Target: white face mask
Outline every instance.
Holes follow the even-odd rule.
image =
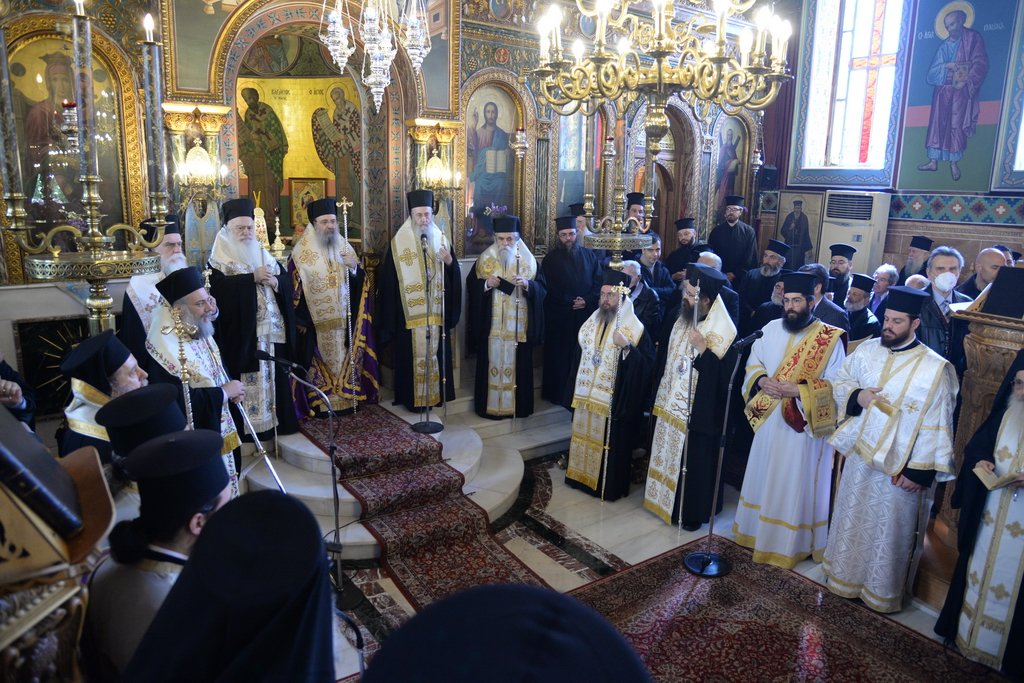
[[[943,292],[947,292],[953,289],[957,282],[957,275],[951,272],[943,272],[934,279],[934,286]]]

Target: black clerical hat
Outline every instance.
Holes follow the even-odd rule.
[[[568,208],[572,216],[585,216],[585,205],[582,203],[569,204]]]
[[[851,260],[857,251],[857,249],[851,245],[840,243],[830,245],[831,256],[836,257],[843,257]]]
[[[1011,254],[1012,257],[1015,262],[1021,259],[1024,255],[1020,252],[1016,251],[1012,251]]]
[[[235,217],[245,217],[254,218],[255,203],[247,197],[225,201],[221,207],[221,221],[224,226]]]
[[[112,389],[108,379],[125,363],[130,354],[129,349],[108,329],[81,342],[68,353],[61,364],[60,369],[65,376],[82,381],[104,394],[109,395]]]
[[[793,207],[802,207],[805,201],[801,200],[795,200],[791,203]]]
[[[625,272],[616,270],[610,268],[606,268],[603,273],[602,280],[602,286],[607,285],[611,285],[613,286],[620,285],[628,287],[631,279]]]
[[[745,208],[744,197],[737,195],[730,195],[725,197],[724,202],[724,206],[736,206],[741,208]]]
[[[627,210],[630,206],[637,205],[643,205],[645,197],[643,192],[632,192],[626,194],[626,204]]]
[[[184,430],[187,422],[177,402],[180,390],[171,383],[154,383],[113,399],[96,413],[96,422],[106,428],[113,451],[122,456],[127,456],[139,445],[157,436]]]
[[[509,683],[513,681],[575,681],[643,683],[652,680],[638,656],[622,636],[603,616],[577,600],[553,590],[525,585],[491,585],[471,588],[429,605],[388,637],[366,671],[365,683],[413,680],[419,672],[430,671],[430,679],[464,683],[471,681]],[[449,649],[452,642],[461,643],[466,656],[452,656]]]
[[[307,206],[307,214],[308,220],[311,224],[315,222],[318,217],[325,215],[337,216],[337,204],[335,198],[323,198],[310,202]]]
[[[790,246],[780,240],[770,239],[765,249],[785,258],[788,258],[790,251]]]
[[[575,216],[561,216],[556,218],[556,232],[564,230],[576,229],[576,223]]]
[[[692,263],[687,266],[686,270],[688,282],[692,285],[696,286],[699,281],[701,294],[713,300],[720,290],[722,286],[726,285],[728,281],[725,275],[716,269],[701,263]]]
[[[792,272],[781,276],[783,283],[785,293],[798,293],[808,297],[813,296],[814,291],[817,280],[813,274],[802,272]]]
[[[876,282],[874,279],[864,274],[854,273],[852,276],[852,281],[850,287],[859,289],[867,293],[871,293]]]
[[[202,273],[195,267],[186,267],[173,272],[157,283],[156,288],[167,301],[172,304],[183,297],[204,287],[205,283]]]
[[[681,230],[690,229],[696,230],[695,222],[695,218],[680,218],[675,221],[675,227],[677,231]]]
[[[415,208],[423,207],[427,207],[433,210],[434,202],[433,192],[429,190],[414,190],[407,193],[407,202],[409,211]]]
[[[910,247],[916,248],[927,251],[931,250],[933,244],[933,240],[926,236],[920,235],[916,235],[911,238]]]
[[[164,219],[166,223],[163,233],[164,235],[173,234],[181,234],[179,218],[176,214],[167,214]],[[148,239],[151,239],[156,233],[155,217],[150,217],[143,220],[140,224],[140,229],[144,231]]]
[[[218,432],[212,430],[175,431],[150,439],[135,448],[125,460],[125,469],[129,477],[138,482],[141,501],[139,522],[145,530],[166,529],[166,520],[180,520],[183,525],[194,512],[213,499],[228,485],[229,478],[221,455],[223,440]]]
[[[893,286],[888,289],[887,304],[887,310],[901,312],[914,316],[920,316],[924,304],[931,298],[931,294],[925,291],[905,286]]]
[[[520,233],[520,217],[509,215],[496,216],[493,220],[493,233]]]

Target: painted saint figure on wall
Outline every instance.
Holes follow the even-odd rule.
[[[975,134],[980,113],[979,90],[988,72],[989,65],[984,41],[981,34],[966,27],[968,16],[962,9],[953,9],[943,17],[942,24],[948,34],[938,48],[927,73],[926,82],[934,87],[925,144],[929,161],[918,166],[920,171],[937,171],[939,161],[949,161],[952,180],[957,181],[962,177],[959,165],[967,145],[967,139]]]
[[[284,180],[284,158],[288,151],[288,140],[279,118],[271,106],[261,101],[259,93],[255,88],[243,88],[240,95],[248,107],[244,117],[238,115],[238,153],[249,181],[249,192],[252,197],[258,192],[260,197],[260,206],[268,217],[272,217],[277,213]],[[271,218],[268,227],[274,226]]]
[[[792,210],[785,218],[780,230],[781,240],[792,248],[787,263],[787,269],[796,270],[805,264],[808,253],[813,249],[814,245],[811,239],[808,218],[803,212],[803,199],[795,199],[792,203]]]
[[[318,108],[313,114],[311,122],[315,149],[320,160],[335,176],[336,195],[339,200],[344,197],[355,204],[349,208],[349,227],[361,226],[361,179],[362,175],[361,140],[361,118],[358,107],[345,97],[345,90],[336,86],[329,93],[335,108],[330,116],[326,108]],[[343,218],[339,212],[339,222]]]
[[[483,108],[483,123],[480,125],[480,113],[478,109],[474,109],[471,115],[470,126],[467,132],[469,179],[472,184],[472,203],[475,208],[482,209],[491,205],[511,207],[512,201],[511,165],[509,143],[509,134],[498,123],[499,109],[495,101],[487,101]]]

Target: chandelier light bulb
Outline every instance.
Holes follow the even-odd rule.
[[[584,47],[582,42],[580,39],[576,39],[573,44],[572,51],[574,56],[577,63],[581,63],[584,53]]]
[[[143,17],[143,26],[145,34],[145,38],[146,42],[154,42],[154,33],[155,23],[152,14],[148,13]]]

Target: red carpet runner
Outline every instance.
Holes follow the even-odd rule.
[[[638,651],[656,681],[939,681],[943,682],[1005,680],[994,671],[972,662],[913,631],[862,606],[830,594],[824,587],[791,571],[752,562],[750,551],[717,536],[712,547],[732,561],[733,571],[722,579],[700,579],[687,572],[681,561],[689,551],[703,548],[703,540],[674,550],[576,590],[571,595],[605,615]]]
[[[522,583],[544,586],[544,582],[492,536],[486,512],[462,494],[463,475],[442,461],[442,445],[430,436],[413,432],[408,424],[379,406],[371,405],[337,421],[337,455],[341,484],[361,502],[363,523],[380,543],[382,565],[416,610],[438,599],[473,586],[494,583]],[[326,453],[329,438],[326,420],[310,420],[302,425],[302,432]]]

